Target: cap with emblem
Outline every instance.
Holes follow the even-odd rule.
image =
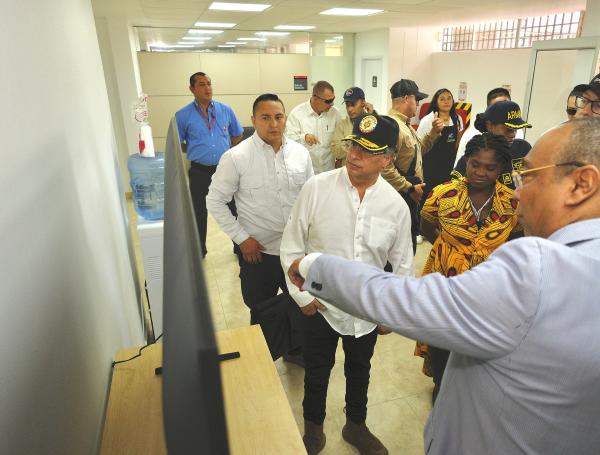
[[[584,92],[589,90],[593,92],[599,97],[600,97],[600,73],[599,73],[591,80],[589,84],[581,84],[574,87],[573,91],[579,91],[583,93]]]
[[[399,127],[396,121],[387,116],[382,116],[375,114],[363,114],[354,120],[352,133],[343,139],[352,141],[364,148],[365,150],[374,154],[381,154],[386,153],[387,149],[394,149],[397,143],[399,132]]]
[[[417,85],[414,81],[406,79],[401,79],[392,85],[390,89],[390,93],[392,98],[397,98],[405,96],[415,95],[416,100],[419,101],[428,97],[428,95],[419,91],[419,89]]]
[[[489,106],[483,116],[484,120],[488,120],[492,123],[497,124],[503,124],[508,127],[514,129],[530,128],[533,126],[523,120],[520,108],[518,104],[512,101],[499,101]]]
[[[359,87],[351,87],[344,92],[343,100],[344,104],[346,102],[351,102],[353,103],[359,100],[363,100],[365,99],[365,95],[363,90]]]

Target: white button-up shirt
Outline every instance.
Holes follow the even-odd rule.
[[[256,134],[229,150],[222,156],[212,180],[206,200],[208,210],[222,229],[235,243],[240,244],[251,236],[265,247],[264,254],[279,255],[281,236],[293,205],[303,185],[313,174],[310,156],[305,147],[284,137],[282,146],[277,153]],[[231,201],[234,196],[238,215],[237,220],[231,213],[226,204]]]
[[[318,251],[366,263],[383,269],[388,261],[392,266],[393,272],[402,275],[411,275],[413,258],[409,210],[403,198],[381,177],[366,191],[361,202],[357,189],[351,184],[346,167],[317,175],[307,182],[297,199],[283,234],[280,258],[287,277],[287,271],[293,260],[306,254]],[[342,335],[351,335],[358,337],[370,333],[377,325],[354,317],[321,300],[327,308],[322,314],[332,328]],[[292,297],[300,307],[308,305],[315,298],[307,292],[302,292],[290,282],[288,277],[288,288]]]
[[[341,115],[335,106],[329,110],[318,114],[312,109],[309,100],[295,107],[290,113],[287,120],[286,129],[286,136],[298,142],[307,147],[310,153],[315,174],[334,169],[335,159],[331,149],[331,143],[337,122],[341,120]],[[321,143],[312,145],[305,144],[305,134],[312,134],[316,136]]]

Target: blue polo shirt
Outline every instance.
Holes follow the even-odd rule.
[[[185,142],[187,147],[187,155],[188,159],[197,163],[208,166],[217,165],[223,153],[231,147],[231,136],[239,136],[244,132],[231,107],[213,100],[208,108],[208,120],[203,119],[199,111],[199,105],[194,101],[175,113],[181,143]],[[213,123],[209,129],[208,123]]]

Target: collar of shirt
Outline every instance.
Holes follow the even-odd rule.
[[[287,142],[285,135],[283,135],[282,140],[282,144],[278,152],[275,152],[272,146],[267,143],[260,137],[256,131],[255,131],[251,138],[252,141],[255,148],[258,148],[277,154],[282,151],[282,156]]]
[[[591,219],[572,223],[557,230],[547,239],[564,245],[566,245],[592,240],[600,238],[600,218]]]
[[[210,110],[214,111],[215,110],[215,106],[214,101],[213,102],[212,99],[207,108],[207,114]],[[193,102],[196,108],[197,109],[201,109],[201,107],[197,101],[195,99],[194,102]]]
[[[350,192],[354,191],[358,191],[354,186],[351,181],[348,174],[347,168],[348,167],[344,166],[340,169],[342,169],[342,173],[344,182],[347,184],[347,188]],[[366,187],[365,195],[365,197],[367,193],[369,193],[375,189],[380,182],[381,176],[378,176],[377,180],[371,185],[367,188]],[[364,198],[363,196],[363,200],[364,202]]]
[[[394,109],[390,109],[389,114],[390,116],[394,117],[394,116],[399,118],[402,122],[408,125],[409,125],[410,119],[405,115],[399,112]]]

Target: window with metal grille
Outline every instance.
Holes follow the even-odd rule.
[[[479,50],[521,48],[531,47],[533,42],[537,40],[544,40],[574,38],[580,36],[584,15],[584,11],[577,11],[544,16],[530,17],[499,21],[488,23],[444,28],[442,36],[442,51]]]

